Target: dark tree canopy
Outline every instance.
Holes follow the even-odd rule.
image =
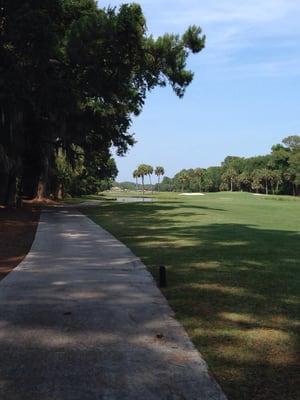
[[[168,33],[155,39],[147,34],[146,22],[139,4],[126,4],[118,8],[99,9],[94,0],[2,0],[0,10],[0,187],[0,201],[12,204],[17,190],[29,197],[55,195],[62,179],[56,163],[59,152],[64,153],[64,162],[73,169],[80,164],[87,175],[99,180],[115,176],[108,167],[112,147],[116,148],[118,154],[124,154],[134,143],[134,138],[129,132],[132,116],[141,113],[148,92],[158,86],[171,85],[176,95],[182,97],[194,74],[185,67],[189,53],[198,53],[204,48],[205,40],[200,28],[195,26],[189,27],[183,36]]]

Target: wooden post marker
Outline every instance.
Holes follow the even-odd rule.
[[[166,274],[166,270],[165,266],[161,266],[163,265],[159,266],[159,281],[160,287],[166,287],[167,285]]]

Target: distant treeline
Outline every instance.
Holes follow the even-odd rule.
[[[283,139],[282,144],[277,144],[272,147],[270,154],[246,158],[234,156],[229,156],[224,159],[220,166],[214,166],[206,168],[184,169],[180,171],[172,178],[164,177],[161,183],[154,186],[155,190],[163,191],[196,192],[239,191],[244,191],[260,193],[266,193],[296,195],[300,195],[300,136],[294,135]],[[123,184],[125,189],[135,189],[135,184],[128,182]]]
[[[142,191],[143,189],[143,188],[142,184],[139,183],[137,184],[130,181],[126,181],[122,182],[114,182],[112,189],[115,187],[125,190],[132,191],[138,190]],[[144,184],[144,190],[149,191],[154,190],[158,191],[157,184],[152,185],[148,184]]]

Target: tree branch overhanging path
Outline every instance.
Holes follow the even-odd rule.
[[[205,363],[190,341],[183,329],[175,319],[165,299],[155,285],[152,277],[141,262],[127,247],[73,208],[61,208],[43,211],[34,244],[27,258],[9,275],[0,284],[0,342],[1,398],[6,399],[38,400],[49,399],[79,400],[102,398],[118,400],[139,400],[143,398],[150,400],[185,398],[192,400],[226,400],[225,395],[209,374]]]
[[[0,10],[0,130],[0,203],[14,205],[17,195],[40,200],[46,197],[61,198],[65,192],[73,195],[96,193],[110,186],[118,171],[112,155],[115,150],[118,155],[124,155],[136,140],[130,131],[133,117],[141,114],[148,93],[155,88],[170,85],[177,96],[182,97],[193,79],[193,72],[187,69],[187,60],[191,54],[199,53],[205,47],[205,38],[199,26],[189,26],[183,35],[167,34],[154,38],[147,30],[146,20],[139,4],[124,4],[117,8],[100,8],[95,0],[47,0],[40,2],[29,0],[20,1],[4,0]]]

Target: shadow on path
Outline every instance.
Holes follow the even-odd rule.
[[[98,399],[113,400],[173,400],[182,399],[225,400],[223,393],[209,374],[205,363],[194,348],[182,327],[173,319],[172,312],[143,265],[126,247],[75,210],[62,209],[43,212],[34,244],[31,251],[24,261],[0,283],[0,397],[4,400],[92,400]]]

